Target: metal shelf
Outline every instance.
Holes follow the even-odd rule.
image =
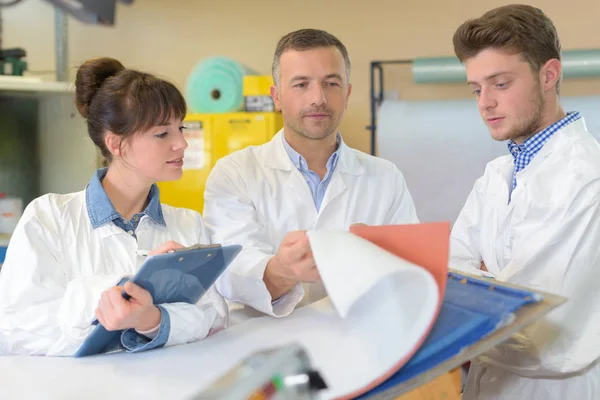
[[[73,95],[75,88],[73,84],[69,82],[43,81],[39,79],[24,77],[0,76],[0,93],[5,92],[28,94],[37,94],[41,95],[46,94],[62,94]]]

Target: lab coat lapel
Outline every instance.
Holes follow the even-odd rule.
[[[294,199],[302,204],[309,205],[313,205],[314,210],[314,201],[309,187],[303,176],[294,166],[283,145],[283,130],[282,128],[263,149],[265,151],[261,154],[265,167],[278,170],[282,173],[287,173],[287,179],[285,179],[285,186],[291,189],[294,193]]]
[[[347,188],[342,175],[337,171],[332,174],[332,178],[328,186],[320,208],[320,214],[325,210],[327,206],[331,204],[335,199],[347,190]]]
[[[526,189],[528,185],[528,180],[536,176],[537,172],[540,168],[544,168],[544,163],[548,157],[552,155],[556,150],[563,146],[566,139],[565,132],[578,129],[582,121],[576,121],[555,133],[540,150],[526,167],[517,174],[517,187],[512,191],[511,202],[501,214],[500,229],[506,229],[512,224],[511,217],[515,211],[515,207],[523,207],[527,205],[528,190]],[[514,162],[505,164],[499,170],[499,175],[503,176],[508,184],[512,187],[514,167]],[[503,195],[499,197],[507,198]]]
[[[496,235],[500,235],[502,231],[508,227],[510,221],[510,217],[518,200],[518,193],[515,189],[511,193],[514,164],[512,158],[506,158],[506,162],[496,166],[493,179],[489,184],[494,191],[493,198],[488,198],[487,201],[494,205],[495,213],[494,223],[496,226]],[[512,198],[509,204],[509,193]]]
[[[553,135],[525,169],[517,176],[517,188],[513,193],[511,204],[512,213],[521,213],[525,211],[516,209],[516,207],[529,207],[532,199],[527,196],[529,192],[526,188],[529,180],[536,179],[540,169],[548,168],[547,162],[552,163],[555,157],[560,157],[560,149],[568,146],[567,142],[569,139],[568,133],[582,129],[583,121],[576,121],[557,132]],[[517,263],[510,263],[499,272],[498,279],[507,280],[521,269],[521,265]],[[508,240],[518,240],[518,238],[507,239],[503,237],[511,232],[506,232],[515,222],[514,218],[507,218],[507,221],[503,227],[498,233],[497,240],[501,241]],[[511,253],[511,259],[517,255]],[[497,256],[502,258],[502,253]],[[516,219],[522,219],[518,215]],[[507,217],[513,215],[509,214]]]
[[[479,207],[482,213],[482,223],[480,235],[480,252],[485,262],[488,269],[491,273],[496,274],[500,272],[504,265],[504,236],[509,228],[510,219],[511,213],[514,207],[514,202],[508,205],[509,186],[511,183],[513,167],[512,158],[506,157],[501,162],[492,164],[488,166],[486,183],[482,193],[480,193],[481,203]]]
[[[338,163],[333,173],[322,203],[319,214],[321,215],[328,206],[332,205],[337,198],[349,190],[347,182],[365,173],[365,169],[361,164],[355,152],[351,149],[342,141]],[[342,208],[346,204],[340,205]]]
[[[267,168],[285,171],[290,171],[295,169],[283,145],[283,129],[281,129],[266,145],[261,148],[260,159]]]
[[[288,187],[294,191],[303,204],[315,204],[308,184],[302,175],[298,170],[294,168],[289,174],[286,184]]]

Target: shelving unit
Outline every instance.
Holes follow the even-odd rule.
[[[17,94],[50,95],[58,95],[63,94],[72,96],[74,93],[74,85],[67,82],[54,82],[44,81],[34,78],[23,77],[3,76],[0,75],[0,92]]]
[[[67,193],[83,190],[99,165],[98,152],[88,136],[86,124],[77,111],[74,104],[74,84],[67,82],[48,82],[25,78],[0,76],[0,192],[5,192],[10,196],[22,198],[24,206],[35,198],[47,193]],[[8,237],[0,235],[0,253],[7,244]]]
[[[23,198],[25,204],[40,195],[47,193],[67,193],[83,189],[98,166],[98,152],[88,136],[85,122],[78,113],[74,104],[74,84],[67,82],[50,82],[38,81],[26,78],[0,77],[0,191]],[[23,170],[30,170],[28,174],[35,182],[19,181],[19,175],[23,175]]]

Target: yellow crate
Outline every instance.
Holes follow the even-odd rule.
[[[188,144],[184,159],[184,169],[182,179],[175,181],[158,183],[160,190],[162,202],[177,207],[189,208],[201,212],[203,211],[205,182],[209,174],[218,159],[251,145],[260,145],[269,141],[283,126],[282,115],[278,112],[240,112],[236,113],[210,114],[190,114],[186,116],[184,124],[187,128],[183,131]]]
[[[270,96],[270,87],[274,84],[272,76],[268,75],[245,75],[243,81],[243,97],[254,96]]]
[[[240,113],[219,114],[214,116],[214,127],[215,137],[213,151],[214,159],[218,159],[233,152],[247,147],[253,145],[260,145],[269,141],[283,126],[283,121],[280,113],[276,112],[238,112]]]
[[[184,158],[184,167],[182,179],[176,181],[160,182],[158,184],[160,190],[161,202],[177,207],[181,207],[196,210],[201,212],[203,205],[203,198],[205,182],[211,169],[214,164],[212,151],[213,147],[212,126],[213,116],[208,114],[205,115],[198,114],[186,116],[184,124],[187,129],[184,130],[184,135],[188,143]]]

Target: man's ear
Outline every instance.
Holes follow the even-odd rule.
[[[273,100],[275,107],[275,108],[277,111],[281,111],[280,103],[281,105],[279,90],[277,86],[276,85],[272,85],[270,89],[271,96]]]
[[[541,76],[540,77],[544,92],[554,89],[558,84],[562,77],[562,66],[561,62],[557,59],[551,59],[546,62],[542,67],[540,71]]]

